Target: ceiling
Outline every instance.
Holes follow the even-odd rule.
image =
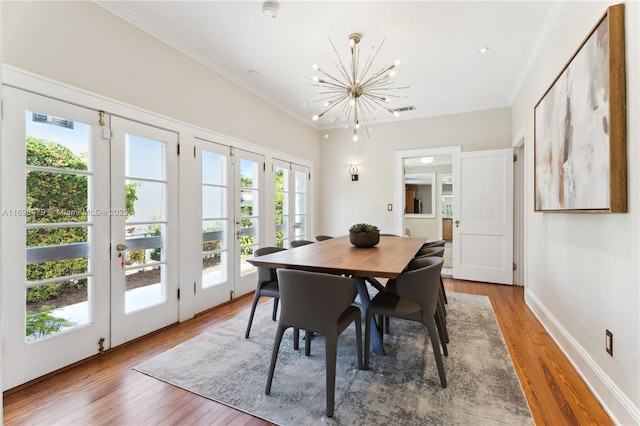
[[[263,17],[261,1],[96,1],[99,5],[218,72],[291,115],[317,128],[326,127],[328,122],[312,122],[311,117],[320,112],[321,104],[302,105],[317,98],[317,88],[303,84],[314,75],[313,63],[334,74],[336,56],[329,41],[330,36],[344,63],[348,62],[348,35],[355,32],[362,34],[360,45],[363,57],[385,40],[373,66],[378,69],[400,60],[394,80],[397,86],[411,86],[400,93],[407,99],[394,99],[389,108],[416,107],[397,118],[385,111],[376,112],[376,122],[407,119],[510,106],[557,10],[558,2],[544,1],[280,1],[277,18]],[[490,49],[483,55],[479,51],[483,46]]]

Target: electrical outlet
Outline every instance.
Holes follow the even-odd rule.
[[[394,210],[393,209],[393,207],[391,203],[390,202],[387,206],[387,210],[390,211]]]
[[[605,348],[607,353],[611,356],[613,356],[613,336],[611,331],[607,330],[606,329],[606,333]]]

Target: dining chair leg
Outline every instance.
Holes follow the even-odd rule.
[[[275,321],[276,321],[277,311],[278,309],[279,299],[277,296],[275,299],[274,297],[273,307],[272,320]]]
[[[448,352],[446,338],[444,334],[443,327],[444,327],[442,323],[441,314],[437,310],[434,316],[437,329],[439,337],[439,340],[442,347],[443,354],[448,357]]]
[[[307,330],[305,332],[305,356],[310,356],[311,343],[312,335],[313,333]]]
[[[445,289],[444,286],[442,276],[440,278],[440,285],[443,299],[445,304],[448,304],[448,302]]]
[[[252,304],[250,315],[247,327],[245,334],[245,338],[249,338],[250,331],[254,317],[255,312],[258,302],[260,298],[259,293],[256,291]]]
[[[444,305],[441,300],[438,300],[437,306],[436,313],[440,319],[441,325],[439,325],[439,332],[441,327],[443,332],[444,338],[444,342],[449,343],[449,338],[447,326],[447,322],[446,318]]]
[[[294,338],[293,344],[294,350],[299,350],[299,328],[294,328],[294,335],[293,340]]]
[[[325,336],[326,340],[326,413],[327,417],[332,417],[334,413],[335,389],[336,366],[337,354],[337,334]]]
[[[425,325],[427,328],[432,345],[434,355],[438,371],[441,384],[442,388],[446,388],[447,384],[446,379],[442,357],[438,343],[436,339],[437,331],[434,319],[427,318]]]
[[[276,363],[282,338],[286,327],[282,326],[278,326],[276,333],[272,354],[268,376],[268,378],[265,390],[265,395],[270,393],[273,377]]]

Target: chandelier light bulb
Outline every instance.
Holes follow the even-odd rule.
[[[400,64],[400,60],[396,60],[394,63],[395,66],[398,66]]]
[[[320,79],[319,78],[317,75],[314,75],[312,78],[314,82],[319,82]]]
[[[314,70],[319,70],[319,66],[317,64],[313,64],[312,67]]]
[[[312,119],[314,121],[318,121],[319,119],[319,114],[318,116],[317,114],[313,116]]]
[[[395,70],[391,70],[388,75],[390,76],[388,77],[394,77],[396,75],[396,71]]]
[[[358,134],[354,132],[353,139],[352,137],[353,142],[357,142],[358,140]]]
[[[398,110],[394,110],[393,114],[395,117],[399,117],[400,116],[400,112]]]

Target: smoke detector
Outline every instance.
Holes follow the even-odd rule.
[[[273,1],[269,0],[263,3],[262,8],[262,14],[266,17],[271,19],[276,18],[279,7],[279,5],[277,1]]]

